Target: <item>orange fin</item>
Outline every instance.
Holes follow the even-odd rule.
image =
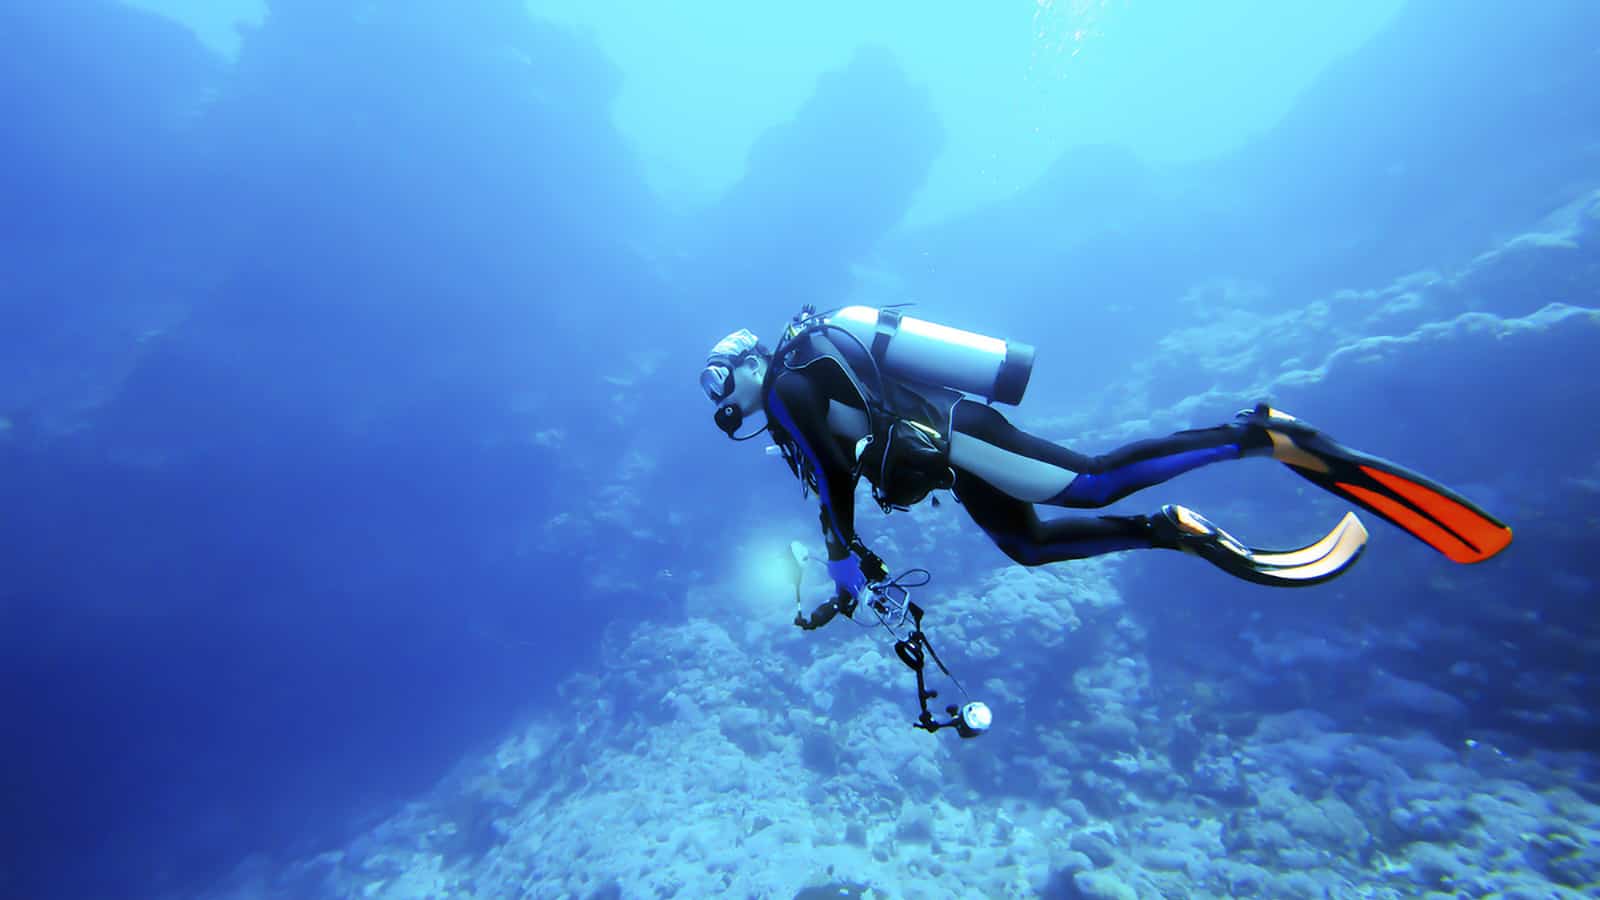
[[[1343,486],[1380,510],[1389,519],[1425,541],[1453,561],[1460,563],[1480,562],[1497,554],[1511,544],[1513,535],[1509,527],[1483,511],[1417,483],[1373,467],[1361,465],[1360,470],[1426,515],[1421,515],[1389,498],[1349,485]]]

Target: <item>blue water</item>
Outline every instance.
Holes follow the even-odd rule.
[[[0,684],[1,895],[9,897],[833,896],[872,887],[885,896],[1476,896],[1582,896],[1600,883],[1596,626],[1600,292],[1600,9],[1585,0],[1513,5],[1393,0],[1290,15],[1272,3],[1005,2],[973,10],[859,11],[856,4],[660,6],[481,0],[472,4],[0,0]],[[771,339],[798,306],[910,301],[925,318],[1036,344],[1040,359],[1016,424],[1086,452],[1223,419],[1265,396],[1351,444],[1428,472],[1511,522],[1517,543],[1494,561],[1457,567],[1380,520],[1358,568],[1330,585],[1294,593],[1244,586],[1190,557],[1152,552],[1028,573],[1012,568],[953,504],[883,518],[861,497],[861,533],[894,567],[928,566],[929,629],[963,683],[996,707],[997,731],[977,742],[910,731],[912,684],[886,643],[840,622],[801,636],[770,560],[796,537],[819,549],[814,506],[762,445],[724,442],[694,381],[710,344],[739,326]],[[1185,502],[1256,545],[1305,543],[1345,507],[1265,461],[1214,465],[1122,502],[1119,513]]]

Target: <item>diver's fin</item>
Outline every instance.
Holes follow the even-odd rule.
[[[1273,457],[1321,488],[1345,498],[1400,527],[1457,563],[1474,563],[1488,559],[1505,549],[1513,541],[1511,528],[1457,493],[1398,464],[1347,448],[1312,427],[1262,403],[1241,416],[1244,422],[1264,428],[1272,442]]]
[[[1368,537],[1367,529],[1353,512],[1347,512],[1329,533],[1314,543],[1302,548],[1286,551],[1251,550],[1251,558],[1257,565],[1279,570],[1312,571],[1319,565],[1328,566],[1347,566],[1363,549]]]
[[[1197,555],[1236,577],[1267,586],[1293,587],[1319,584],[1338,576],[1354,564],[1364,550],[1368,535],[1365,528],[1353,513],[1347,513],[1328,535],[1305,547],[1282,551],[1259,550],[1248,547],[1193,510],[1177,505],[1166,505],[1153,521],[1164,536],[1179,549]]]

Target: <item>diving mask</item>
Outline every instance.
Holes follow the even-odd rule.
[[[708,364],[703,370],[700,377],[700,385],[710,400],[714,403],[721,403],[731,394],[735,386],[733,366],[719,363]]]

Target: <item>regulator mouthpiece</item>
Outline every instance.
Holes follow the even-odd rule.
[[[743,421],[743,412],[736,404],[728,403],[719,407],[713,415],[718,428],[724,432],[729,438],[735,438],[735,434]]]

